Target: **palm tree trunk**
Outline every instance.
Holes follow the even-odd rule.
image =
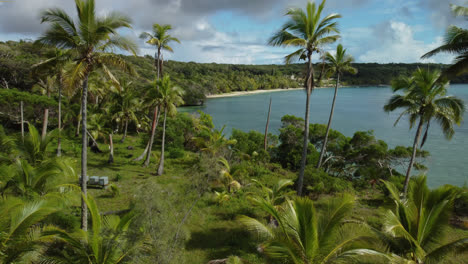
[[[85,73],[83,84],[82,98],[81,107],[82,113],[81,111],[82,121],[82,141],[81,164],[81,190],[83,196],[81,200],[81,226],[82,230],[87,231],[87,206],[83,197],[87,197],[87,147],[88,143],[87,136],[87,103],[88,81],[88,73]]]
[[[157,80],[161,79],[160,78],[160,62],[161,50],[162,49],[158,48],[157,61]]]
[[[41,138],[44,140],[47,134],[48,121],[49,113],[49,109],[48,107],[44,109],[43,125],[42,129],[42,133]],[[50,93],[48,89],[47,92],[47,97],[50,98]]]
[[[123,143],[126,138],[127,134],[128,124],[128,118],[126,118],[125,123],[124,129],[124,133],[123,137],[120,142]]]
[[[307,154],[309,139],[308,141],[309,133],[309,122],[310,102],[310,98],[314,83],[313,77],[314,79],[313,67],[311,59],[312,52],[308,52],[308,74],[306,84],[307,93],[306,100],[305,120],[304,129],[303,150],[301,160],[300,171],[297,184],[297,195],[302,196],[303,182],[304,174],[306,163],[307,158]]]
[[[112,133],[109,134],[109,139],[110,153],[108,163],[111,164],[114,162],[114,149],[113,142]]]
[[[266,126],[265,130],[264,141],[264,150],[267,151],[267,139],[269,124],[271,111],[272,99],[270,96],[270,100],[268,113]]]
[[[147,153],[149,148],[150,140],[148,140],[148,142],[145,148],[145,149],[142,154],[138,157],[132,160],[135,161],[140,161],[144,158]]]
[[[154,112],[151,134],[149,142],[148,150],[147,152],[145,161],[143,166],[146,167],[148,166],[150,162],[151,152],[157,125],[158,123],[159,115],[158,106],[156,106]]]
[[[81,121],[82,117],[81,114],[78,115],[77,126],[75,134],[75,137],[78,137],[79,135]],[[82,111],[82,107],[84,106],[80,105],[80,114]]]
[[[23,101],[20,101],[20,107],[21,123],[21,130],[22,140],[24,143],[24,112]]]
[[[408,189],[409,182],[412,169],[416,157],[417,151],[418,146],[420,138],[422,132],[423,124],[423,120],[422,116],[420,116],[420,120],[416,133],[413,145],[413,150],[412,155],[409,166],[407,171],[405,180],[404,185],[403,196],[406,197]]]
[[[59,81],[58,94],[58,133],[57,152],[57,156],[60,157],[61,155],[61,115],[61,98],[62,82],[62,78],[60,73],[58,76]]]
[[[161,155],[160,162],[158,170],[158,175],[162,175],[163,174],[164,166],[165,141],[166,124],[167,112],[167,107],[165,107],[164,112],[163,130],[162,140]]]
[[[317,168],[320,168],[322,165],[322,161],[325,153],[330,129],[334,112],[338,88],[340,79],[340,75],[338,74],[337,73],[337,77],[335,89],[334,96],[333,100],[330,114],[326,132],[322,147],[320,155],[317,166]]]

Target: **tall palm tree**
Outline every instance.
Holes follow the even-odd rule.
[[[394,210],[389,210],[385,213],[383,221],[383,231],[390,239],[390,250],[402,258],[413,262],[410,263],[442,263],[445,256],[449,253],[460,253],[468,251],[468,237],[447,241],[446,236],[446,229],[450,226],[449,221],[453,208],[453,203],[458,193],[452,186],[442,186],[434,190],[430,190],[427,185],[427,178],[424,176],[419,176],[410,183],[407,199],[401,199],[397,188],[392,183],[384,181],[385,184],[390,194],[390,198],[395,202],[395,206]],[[396,263],[409,263],[401,261]]]
[[[44,69],[44,68],[53,72],[55,77],[58,82],[58,136],[57,141],[58,139],[57,150],[57,156],[61,156],[61,141],[62,119],[62,113],[61,109],[62,105],[62,92],[64,88],[64,77],[65,65],[69,63],[72,58],[72,54],[70,50],[55,49],[53,53],[49,55],[49,59],[48,59],[37,64],[33,65],[33,68],[38,69]]]
[[[461,74],[468,72],[468,30],[453,25],[449,26],[446,32],[443,45],[423,55],[422,58],[429,58],[437,54],[442,53],[448,53],[456,55],[454,60],[454,64],[450,66],[443,71],[442,77],[446,78],[451,79]],[[468,8],[463,6],[451,5],[453,13],[458,16],[468,17]]]
[[[88,77],[95,68],[100,68],[110,75],[112,75],[108,69],[109,65],[116,66],[131,72],[130,67],[121,56],[110,53],[104,53],[114,49],[118,49],[130,51],[135,54],[137,48],[136,44],[132,41],[119,35],[117,31],[122,28],[131,28],[131,19],[124,15],[116,12],[109,13],[107,16],[101,17],[96,16],[95,4],[95,0],[75,0],[76,7],[78,18],[76,22],[63,10],[59,8],[55,8],[47,10],[41,13],[42,20],[41,23],[50,23],[50,28],[37,40],[41,43],[55,46],[59,48],[65,48],[73,50],[79,55],[75,58],[76,65],[71,76],[71,83],[82,83],[82,96],[81,100],[82,118],[81,188],[85,196],[87,192],[86,180],[87,176],[87,127],[86,123],[87,113]],[[87,230],[87,205],[82,198],[81,221],[82,230]]]
[[[159,105],[164,112],[163,129],[162,139],[161,154],[159,166],[157,171],[158,175],[163,175],[164,165],[165,139],[167,113],[174,116],[177,112],[177,106],[183,104],[184,102],[182,98],[184,92],[179,86],[174,86],[170,79],[171,78],[167,75],[160,80],[155,84],[159,87],[157,96]]]
[[[406,196],[411,172],[413,166],[424,126],[426,126],[426,130],[421,143],[422,148],[427,138],[429,126],[433,118],[439,123],[446,138],[451,139],[455,132],[453,125],[455,124],[460,125],[465,111],[465,106],[462,100],[454,96],[446,96],[449,82],[440,80],[440,72],[421,69],[419,68],[409,77],[401,77],[393,80],[392,85],[393,92],[403,91],[403,94],[397,94],[393,96],[384,107],[385,112],[390,112],[400,108],[404,109],[395,123],[395,126],[404,115],[408,115],[411,129],[418,120],[418,123],[413,145],[413,150],[409,165],[406,174],[403,195]]]
[[[283,263],[308,264],[313,263],[334,263],[352,256],[367,253],[374,253],[373,250],[361,248],[373,240],[358,224],[346,223],[346,218],[351,214],[354,204],[354,196],[344,195],[328,202],[322,211],[317,211],[312,201],[304,197],[298,197],[293,201],[287,201],[281,208],[277,209],[267,202],[262,204],[264,210],[276,219],[277,225],[265,224],[255,219],[245,216],[240,217],[240,221],[250,230],[255,232],[263,242],[258,249],[268,257]],[[369,243],[366,248],[371,248]]]
[[[352,56],[346,54],[346,51],[340,43],[337,47],[335,56],[328,52],[325,55],[325,61],[328,65],[328,72],[331,74],[335,74],[336,78],[335,90],[330,114],[326,132],[317,166],[317,169],[321,167],[324,155],[326,151],[326,147],[327,143],[335,106],[338,89],[340,78],[343,73],[347,73],[356,74],[358,70],[350,65],[354,60]]]
[[[147,43],[151,45],[156,47],[155,62],[154,62],[157,73],[157,81],[162,75],[162,63],[161,58],[162,54],[162,50],[166,50],[173,53],[173,49],[169,45],[170,42],[174,42],[181,43],[178,39],[168,34],[168,32],[172,29],[172,25],[160,25],[156,23],[153,26],[153,34],[146,32],[141,33],[140,38],[147,39]],[[150,161],[152,145],[153,145],[156,128],[158,124],[159,118],[159,107],[157,104],[154,109],[154,112],[151,130],[151,135],[148,143],[145,149],[146,155],[144,166],[148,166]],[[144,156],[145,152],[141,155]]]
[[[119,118],[123,122],[124,130],[124,134],[120,142],[123,143],[127,135],[128,127],[129,122],[138,120],[136,113],[139,110],[140,102],[138,98],[137,99],[134,92],[131,88],[132,82],[123,80],[119,82],[121,84],[112,87],[111,92],[112,101],[115,102],[114,106],[118,108],[114,110],[116,110],[113,118]]]
[[[295,47],[299,47],[299,49],[285,57],[285,62],[289,63],[295,60],[300,59],[307,60],[306,95],[307,93],[306,102],[303,147],[300,170],[297,185],[297,191],[298,195],[302,195],[304,171],[306,163],[307,154],[309,130],[310,95],[315,86],[312,58],[313,53],[319,53],[324,45],[335,42],[339,37],[338,23],[334,21],[342,16],[335,13],[322,17],[322,13],[325,6],[326,0],[324,0],[318,6],[314,3],[308,2],[305,10],[298,8],[289,9],[286,14],[289,18],[282,28],[271,37],[268,44],[274,46]]]

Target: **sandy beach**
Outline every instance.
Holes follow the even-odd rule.
[[[286,89],[275,89],[265,90],[245,91],[239,91],[228,93],[219,94],[209,95],[206,96],[207,99],[213,98],[230,97],[240,96],[247,95],[263,93],[272,92],[288,91],[295,90],[300,90],[305,88],[288,88]]]

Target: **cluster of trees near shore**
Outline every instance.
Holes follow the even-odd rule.
[[[145,148],[135,162],[145,159],[142,165],[147,168],[155,155],[159,161],[152,174],[164,175],[165,148],[171,146],[170,157],[184,157],[188,150],[197,156],[192,160],[193,188],[200,192],[180,224],[184,222],[197,202],[207,194],[214,194],[213,205],[220,205],[236,196],[252,202],[253,213],[241,214],[237,220],[260,238],[259,251],[269,261],[280,263],[333,263],[354,262],[413,263],[436,263],[447,260],[454,254],[465,254],[468,246],[467,236],[443,239],[456,201],[466,199],[466,191],[452,186],[443,186],[430,191],[423,175],[410,181],[411,170],[424,168],[416,159],[428,154],[419,149],[424,144],[431,121],[437,122],[448,139],[454,134],[453,126],[461,123],[465,111],[463,102],[458,98],[445,96],[449,79],[465,71],[466,49],[452,43],[462,34],[462,44],[466,45],[466,29],[449,28],[446,44],[430,52],[426,56],[449,50],[462,54],[443,72],[431,69],[416,69],[408,76],[400,76],[392,81],[392,88],[396,93],[384,107],[385,112],[403,108],[402,116],[409,115],[410,126],[418,124],[413,147],[389,149],[385,143],[374,138],[371,132],[358,132],[350,139],[331,129],[335,101],[341,77],[359,72],[350,64],[354,61],[339,44],[335,54],[327,53],[324,58],[326,71],[314,70],[312,55],[340,37],[336,22],[341,16],[337,14],[323,15],[325,0],[318,5],[308,2],[306,9],[294,8],[287,11],[288,22],[270,38],[269,44],[275,46],[296,46],[298,51],[286,56],[286,63],[299,58],[307,61],[301,79],[275,70],[268,74],[306,85],[307,98],[305,119],[285,115],[278,143],[272,135],[234,131],[232,138],[225,138],[222,130],[215,129],[209,117],[200,112],[200,117],[177,115],[177,108],[192,91],[178,87],[186,80],[177,74],[197,75],[181,69],[169,70],[162,57],[178,39],[170,35],[171,26],[154,24],[152,32],[140,34],[154,48],[157,54],[145,62],[156,71],[137,72],[131,58],[107,52],[118,48],[135,54],[136,44],[117,34],[118,28],[131,28],[131,20],[122,14],[112,13],[105,17],[96,16],[94,0],[76,0],[77,21],[60,9],[52,8],[41,13],[42,22],[51,25],[35,44],[49,47],[47,57],[30,67],[28,77],[15,71],[6,71],[1,96],[7,106],[2,111],[9,129],[21,125],[21,135],[9,135],[0,128],[0,185],[3,198],[0,202],[0,211],[5,217],[0,220],[0,261],[7,263],[116,263],[158,259],[164,254],[171,262],[175,249],[161,253],[153,248],[158,245],[157,235],[145,243],[146,232],[154,232],[153,218],[139,228],[129,229],[137,218],[134,210],[127,210],[119,216],[102,216],[93,196],[88,193],[88,145],[95,152],[101,152],[98,140],[109,145],[107,164],[114,164],[114,133],[122,133],[121,143],[125,142],[129,128],[134,133],[148,132],[142,143]],[[322,193],[351,192],[360,185],[378,185],[393,205],[381,215],[384,219],[374,226],[363,219],[350,219],[357,198],[350,194],[341,194],[317,204],[311,200]],[[311,92],[329,75],[335,77],[335,95],[328,125],[309,125],[309,107]],[[80,146],[72,156],[80,159],[79,185],[65,181],[67,177],[78,178],[70,160],[62,155],[63,132],[81,134]],[[265,174],[285,168],[298,175],[296,182],[282,178],[273,186],[252,178],[243,179],[239,174],[250,175],[251,170]],[[28,118],[29,134],[24,131],[24,107],[43,117],[39,119]],[[50,133],[49,124],[50,110],[57,108],[57,130]],[[394,170],[394,163],[409,162],[405,178]],[[54,212],[69,212],[70,221],[63,221],[49,218]],[[65,209],[70,202],[82,203],[74,214]],[[28,79],[34,80],[27,94],[19,89]],[[239,257],[214,261],[210,263],[243,262]],[[230,68],[229,81],[236,83],[236,70]],[[468,17],[468,9],[454,6],[454,10]],[[180,226],[169,244],[177,244]],[[250,185],[260,185],[249,192],[242,190]],[[42,124],[42,133],[38,132],[33,123]],[[53,153],[48,145],[57,138]],[[117,196],[118,188],[113,186],[111,196]],[[161,150],[152,152],[154,142]],[[33,96],[33,92],[42,93],[43,97]],[[51,98],[57,96],[57,106]],[[292,184],[296,189],[296,195],[291,189]],[[255,88],[253,80],[249,89]],[[17,101],[21,110],[17,113]]]

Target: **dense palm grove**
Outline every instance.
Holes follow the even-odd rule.
[[[171,45],[179,40],[172,34],[170,25],[154,24],[152,30],[139,36],[155,49],[155,58],[117,55],[111,52],[114,48],[137,54],[136,42],[118,35],[119,28],[131,28],[131,19],[122,14],[113,12],[104,17],[96,16],[94,0],[76,0],[76,17],[58,8],[51,8],[41,13],[41,22],[48,25],[47,31],[35,42],[0,44],[0,114],[3,124],[0,128],[0,263],[310,263],[465,263],[468,258],[468,195],[466,187],[444,186],[429,190],[426,181],[424,159],[431,154],[423,150],[430,124],[440,126],[447,140],[453,136],[455,126],[462,122],[466,104],[457,97],[446,96],[449,82],[465,72],[466,29],[449,27],[445,44],[424,56],[446,51],[459,54],[454,63],[441,72],[431,67],[419,68],[415,65],[392,65],[392,73],[382,70],[384,77],[369,76],[368,65],[356,65],[341,43],[333,54],[322,51],[341,37],[337,24],[341,15],[323,13],[326,2],[308,3],[305,9],[294,8],[287,11],[288,21],[270,38],[269,45],[298,47],[295,52],[286,56],[286,63],[305,59],[306,64],[255,66],[201,64],[164,61],[164,53],[173,51]],[[283,116],[279,135],[234,129],[228,139],[224,130],[215,128],[210,116],[200,112],[195,115],[178,112],[178,105],[202,103],[206,94],[233,91],[303,86],[307,90],[306,117]],[[405,115],[416,129],[413,146],[390,147],[370,131],[357,131],[349,138],[333,128],[333,115],[341,83],[387,84],[391,76],[394,95],[382,108],[386,111],[403,110],[396,123]],[[333,85],[335,91],[328,124],[309,124],[309,103],[313,89],[324,84]],[[109,176],[110,184],[102,189],[88,182],[91,176]],[[456,15],[467,16],[466,7],[452,6]],[[312,62],[313,53],[323,53],[323,62]]]

